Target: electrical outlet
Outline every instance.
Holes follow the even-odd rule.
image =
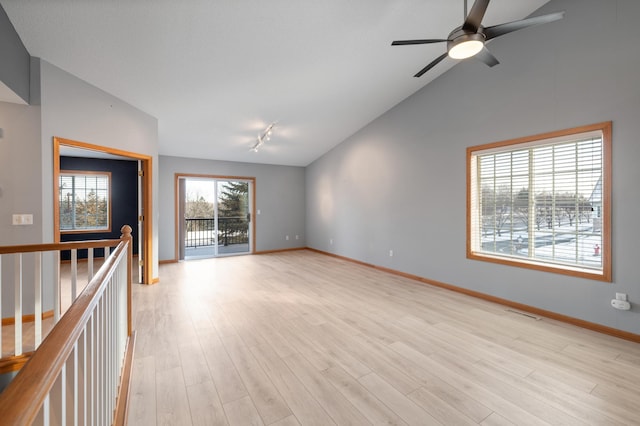
[[[394,253],[393,254],[393,250],[389,250],[389,256],[392,257],[393,257]]]
[[[299,235],[296,235],[295,238],[297,240],[299,240]]]
[[[615,309],[622,310],[626,311],[631,309],[631,306],[629,302],[620,300],[613,299],[612,301],[611,299],[611,304]]]
[[[627,301],[627,294],[621,293],[616,293],[616,300]]]
[[[333,239],[330,239],[329,241],[330,245],[333,245]]]
[[[288,241],[289,239],[289,235],[286,235],[285,237],[285,241],[286,239]]]

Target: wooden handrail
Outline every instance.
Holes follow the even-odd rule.
[[[93,311],[105,290],[107,281],[114,272],[116,266],[126,255],[129,270],[131,266],[131,228],[126,225],[122,227],[123,237],[119,240],[90,241],[97,247],[109,246],[114,241],[118,246],[45,339],[31,358],[0,396],[0,409],[3,424],[31,424],[35,419],[46,397],[57,379],[59,374],[91,317]],[[68,243],[18,246],[25,251],[59,250],[61,245],[66,247]],[[129,271],[127,280],[129,306],[130,298],[131,276]],[[128,311],[128,333],[131,334],[130,305]],[[42,247],[54,247],[46,249]]]
[[[31,252],[60,251],[75,249],[98,248],[117,246],[122,241],[119,239],[106,239],[104,240],[95,240],[79,241],[55,243],[36,244],[5,246],[0,247],[0,255],[3,254],[24,253]]]

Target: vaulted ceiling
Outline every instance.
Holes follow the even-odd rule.
[[[416,72],[444,51],[444,44],[390,47],[394,39],[443,38],[463,21],[463,0],[338,0],[312,1],[286,0],[110,0],[0,0],[29,52],[156,117],[159,124],[159,153],[167,155],[274,164],[305,166],[453,66],[456,62],[448,58],[421,78],[412,77]],[[548,0],[492,0],[482,23],[487,26],[523,18],[542,6]],[[250,151],[259,133],[271,122],[276,122],[273,138],[257,152]]]

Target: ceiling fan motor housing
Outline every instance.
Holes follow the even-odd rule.
[[[482,31],[483,27],[479,27],[477,31],[466,30],[460,27],[450,33],[447,39],[447,50],[450,57],[457,59],[462,59],[473,56],[483,49],[486,38]]]

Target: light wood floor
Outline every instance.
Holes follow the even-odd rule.
[[[137,337],[129,415],[129,425],[366,425],[370,424],[451,425],[640,425],[640,345],[546,319],[537,320],[511,312],[505,307],[443,290],[312,252],[301,252],[213,259],[160,266],[160,283],[154,286],[134,285],[134,325]]]

